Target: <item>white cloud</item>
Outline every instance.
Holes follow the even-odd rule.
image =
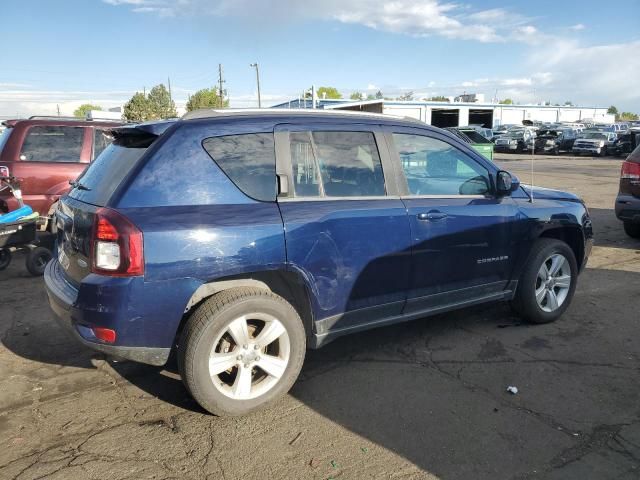
[[[584,24],[580,23],[579,23],[569,27],[570,30],[578,31],[586,29],[586,27]]]
[[[249,17],[263,19],[267,18],[274,22],[290,21],[294,18],[317,18],[349,24],[355,24],[382,31],[421,37],[436,35],[448,38],[488,42],[502,42],[508,40],[518,40],[517,30],[528,21],[526,17],[503,8],[472,11],[468,6],[440,0],[283,0],[276,2],[266,2],[255,0],[102,0],[109,4],[117,6],[128,6],[137,13],[153,13],[161,15],[207,15]],[[534,27],[528,26],[529,34]]]

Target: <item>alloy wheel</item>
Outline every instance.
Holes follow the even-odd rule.
[[[548,257],[542,264],[540,268],[536,279],[535,294],[538,305],[542,310],[549,313],[555,311],[563,304],[567,297],[571,286],[572,279],[570,266],[568,260],[561,254],[556,253]]]
[[[230,322],[214,342],[209,359],[209,373],[216,389],[226,396],[236,400],[250,400],[265,394],[276,385],[285,372],[289,362],[291,346],[288,334],[282,323],[273,316],[262,313],[255,313],[239,317]]]

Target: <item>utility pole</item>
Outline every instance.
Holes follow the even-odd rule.
[[[223,85],[225,82],[223,78],[223,68],[222,64],[219,64],[219,77],[218,81],[219,85],[219,98],[220,108],[224,108],[224,94]]]
[[[170,77],[168,77],[168,91],[170,99],[170,101],[172,101],[172,97],[171,86]]]
[[[258,63],[253,63],[249,65],[251,66],[249,67],[254,67],[256,71],[257,92],[258,96],[258,108],[261,108],[261,98],[260,87],[259,68]]]
[[[57,105],[57,114],[59,118],[60,115],[60,108],[58,103]]]

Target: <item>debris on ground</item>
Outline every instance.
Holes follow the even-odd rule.
[[[516,395],[518,392],[518,388],[514,386],[508,386],[506,390],[513,395]]]
[[[299,432],[289,443],[290,446],[292,446],[300,439],[303,434],[303,432]]]

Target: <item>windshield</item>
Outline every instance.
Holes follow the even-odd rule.
[[[524,130],[519,130],[521,131],[510,131],[507,136],[510,138],[523,138],[524,134]]]
[[[607,135],[603,133],[595,132],[590,132],[584,134],[583,138],[590,139],[607,139]]]
[[[480,144],[491,143],[490,141],[485,138],[485,137],[475,130],[461,130],[461,134],[462,133],[467,137],[468,137],[471,142],[471,143]]]
[[[8,139],[12,130],[10,127],[8,127],[0,133],[0,152],[1,154],[2,150]]]
[[[539,131],[538,136],[553,136],[555,137],[561,135],[561,132],[556,130],[544,130],[540,132]]]

